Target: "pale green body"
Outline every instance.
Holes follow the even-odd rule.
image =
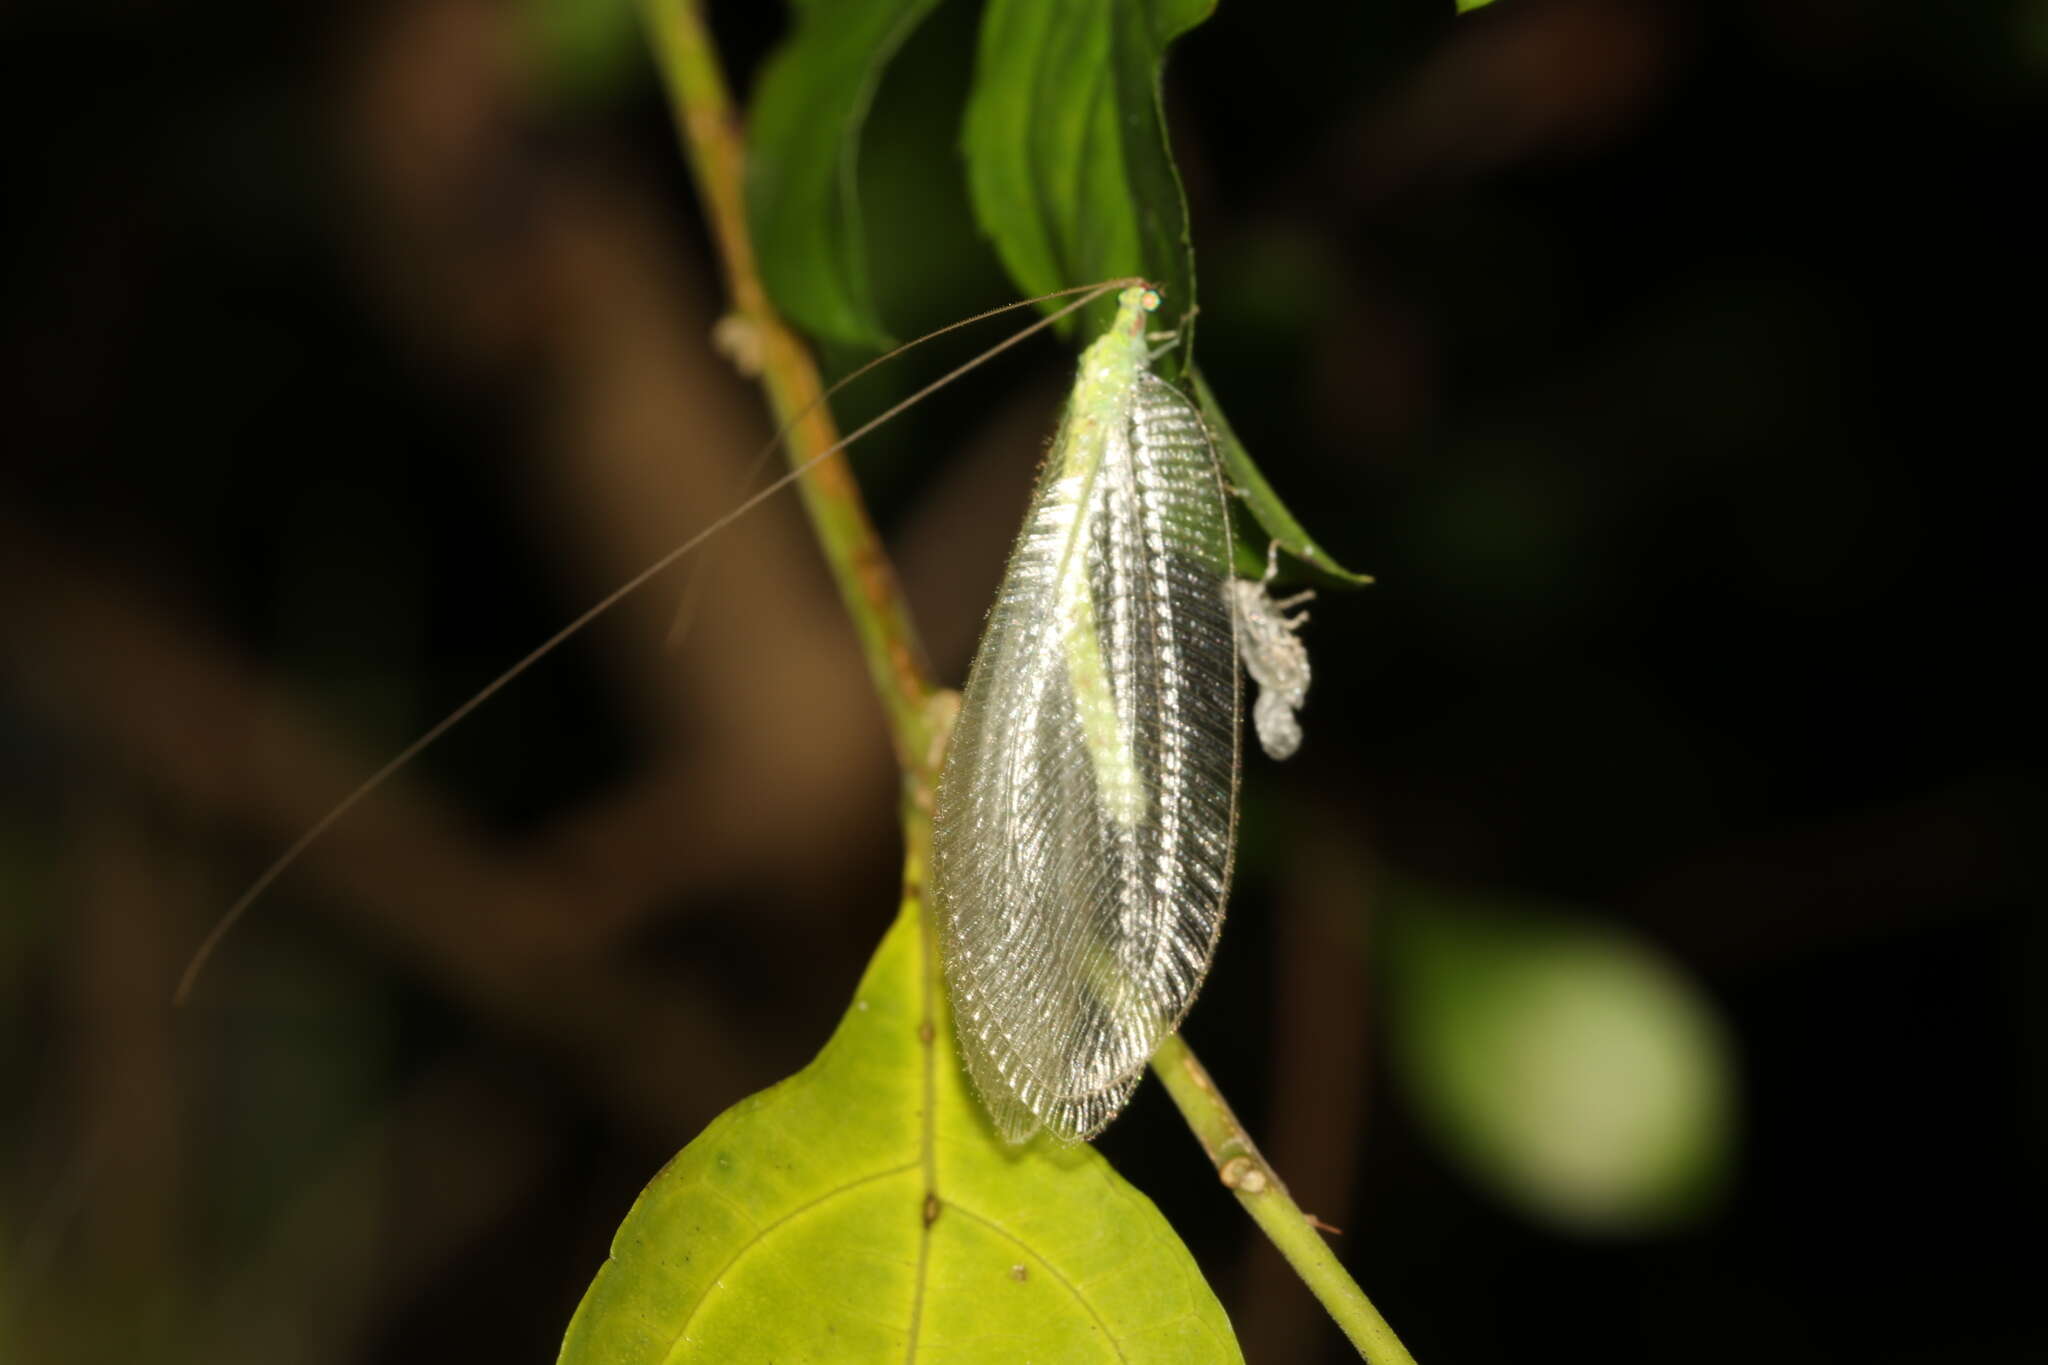
[[[1147,795],[1137,771],[1130,727],[1117,713],[1095,624],[1085,557],[1079,550],[1089,542],[1094,488],[1117,423],[1126,421],[1138,374],[1148,369],[1147,327],[1159,296],[1150,289],[1132,287],[1122,292],[1112,327],[1083,351],[1065,422],[1049,459],[1058,472],[1048,490],[1051,500],[1075,509],[1080,522],[1057,576],[1056,609],[1064,625],[1067,664],[1097,781],[1109,813],[1128,828],[1146,813]]]

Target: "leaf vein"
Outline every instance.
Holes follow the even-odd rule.
[[[1064,1274],[1020,1236],[998,1222],[960,1205],[948,1206],[953,1211],[982,1225],[1017,1248],[1019,1252],[1040,1265],[1053,1280],[1064,1288],[1095,1324],[1116,1354],[1118,1360],[1129,1360],[1115,1333],[1077,1284]]]
[[[848,1181],[762,1225],[738,1246],[732,1255],[707,1278],[706,1286],[681,1320],[663,1358],[671,1359],[700,1310],[708,1300],[712,1289],[719,1287],[724,1276],[753,1249],[764,1241],[772,1232],[802,1215],[825,1205],[862,1187],[918,1169],[918,1163],[913,1162],[879,1171],[856,1180]],[[708,1184],[700,1184],[700,1188],[732,1203],[730,1197]]]

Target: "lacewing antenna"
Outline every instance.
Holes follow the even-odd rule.
[[[631,594],[819,464],[956,379],[1109,293],[1141,282],[1132,279],[1119,279],[1046,294],[986,310],[932,331],[860,366],[832,385],[775,432],[755,460],[756,466],[779,446],[795,426],[843,388],[884,363],[928,341],[1004,313],[1056,298],[1077,295],[1071,302],[961,363],[767,484],[610,592],[506,669],[390,759],[343,798],[287,847],[218,918],[188,960],[173,996],[173,1004],[182,1007],[220,943],[271,885],[348,813],[425,750],[509,684]]]

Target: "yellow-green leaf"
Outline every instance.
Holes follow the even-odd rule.
[[[807,1069],[729,1109],[666,1166],[635,1204],[569,1328],[560,1361],[615,1365],[663,1361],[1239,1361],[1225,1314],[1183,1246],[1149,1200],[1122,1181],[1090,1147],[1039,1140],[1015,1149],[996,1138],[960,1070],[931,942],[908,904],[877,953],[835,1035]]]
[[[1708,1207],[1730,1166],[1735,1132],[1735,1064],[1726,1033],[1713,1006],[1681,969],[1645,942],[1620,928],[1549,907],[1468,897],[1426,883],[1401,882],[1387,904],[1387,964],[1396,1060],[1419,1113],[1473,1177],[1534,1216],[1585,1231],[1631,1232],[1671,1225]]]

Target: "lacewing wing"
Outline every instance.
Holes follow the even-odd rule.
[[[1156,1046],[1185,1016],[1213,958],[1231,869],[1237,790],[1240,696],[1226,493],[1207,430],[1190,401],[1150,371],[1146,327],[1158,294],[1127,288],[1110,331],[1085,350],[1072,396],[989,615],[940,780],[935,815],[932,888],[949,986],[967,1068],[1001,1135],[1019,1143],[1043,1126],[1066,1140],[1093,1137],[1122,1109]]]

